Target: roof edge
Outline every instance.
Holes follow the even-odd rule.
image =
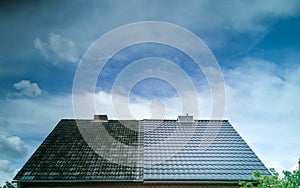
[[[103,182],[107,182],[124,183],[143,182],[143,180],[14,180],[11,182],[16,183],[90,183]]]
[[[185,179],[166,179],[162,180],[158,179],[153,179],[151,180],[14,180],[11,182],[16,183],[95,183],[99,182],[99,183],[103,182],[110,183],[143,183],[147,184],[158,183],[167,183],[165,184],[172,183],[180,183],[197,184],[195,183],[202,184],[235,184],[240,182],[241,181],[253,182],[254,183],[258,181],[252,180],[247,179],[249,180],[227,179],[201,179],[197,180]]]
[[[247,179],[248,180],[238,179],[198,179],[200,180],[194,179],[166,179],[162,180],[158,179],[154,179],[152,180],[144,180],[144,183],[150,183],[148,184],[155,183],[181,183],[196,184],[194,183],[203,184],[236,184],[240,182],[240,181],[255,182],[253,183],[257,182],[255,180],[251,180]]]

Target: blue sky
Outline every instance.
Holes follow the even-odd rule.
[[[300,2],[291,0],[287,2],[279,0],[271,1],[159,1],[80,1],[76,1],[1,1],[0,6],[0,150],[0,185],[6,180],[10,180],[54,127],[61,118],[73,118],[72,97],[73,80],[80,60],[89,47],[101,36],[117,27],[135,22],[146,21],[160,21],[172,23],[188,29],[204,41],[219,63],[225,81],[226,91],[226,105],[225,118],[229,120],[265,164],[269,167],[274,167],[279,171],[292,169],[300,155],[299,133],[300,95]],[[118,52],[105,66],[98,78],[95,92],[82,97],[95,97],[98,113],[108,113],[111,118],[126,118],[126,113],[116,116],[110,101],[114,84],[124,68],[123,80],[128,80],[140,70],[147,71],[158,71],[174,80],[179,79],[168,66],[163,63],[154,67],[149,64],[134,64],[138,67],[125,69],[132,63],[142,58],[154,56],[167,59],[173,62],[190,77],[196,89],[201,106],[199,117],[208,118],[211,108],[211,99],[209,87],[206,78],[187,55],[172,47],[160,44],[145,43],[131,46]],[[147,78],[139,82],[132,88],[128,108],[134,117],[141,119],[146,118],[153,117],[163,111],[166,117],[175,119],[180,111],[180,102],[177,87],[159,78]],[[114,93],[117,101],[125,101],[129,97],[123,95],[120,83]],[[86,113],[82,118],[91,118],[93,114]]]

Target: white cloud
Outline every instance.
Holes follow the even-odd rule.
[[[23,141],[22,141],[20,137],[16,136],[13,136],[7,137],[4,135],[0,135],[0,148],[1,158],[12,159],[19,159],[25,157],[27,154],[27,148]]]
[[[291,1],[289,4],[282,0],[268,1],[239,1],[237,0],[235,1],[225,2],[227,1],[216,3],[216,4],[223,18],[217,19],[225,22],[220,25],[228,26],[237,31],[244,32],[260,31],[264,31],[268,26],[266,23],[267,19],[274,18],[284,18],[299,15],[300,5],[298,1]]]
[[[17,169],[12,168],[11,163],[7,160],[0,160],[0,186],[4,185],[6,181],[12,181],[12,179],[17,172]]]
[[[145,0],[143,1],[136,1],[130,4],[130,9],[135,11],[129,11],[125,7],[129,5],[125,2],[107,2],[111,8],[98,13],[98,14],[102,14],[108,11],[114,12],[114,16],[108,18],[111,23],[115,23],[121,15],[124,20],[132,20],[132,18],[141,18],[138,20],[163,20],[185,26],[202,28],[200,29],[211,31],[218,28],[222,29],[227,28],[233,29],[240,32],[255,32],[265,30],[268,26],[267,19],[274,18],[279,19],[298,15],[300,10],[300,3],[296,0],[292,0],[287,3],[283,0],[272,0],[262,1],[258,0],[250,1],[245,1],[233,0],[231,1],[191,0],[187,2],[183,1],[171,1],[173,2],[166,1],[150,2]],[[95,20],[99,20],[97,16]],[[143,7],[149,7],[146,9]]]
[[[284,169],[288,170],[290,166],[297,162],[297,158],[300,154],[299,139],[299,127],[300,121],[298,117],[300,113],[300,104],[299,93],[300,75],[298,69],[292,69],[280,67],[274,63],[258,59],[247,58],[234,69],[225,71],[225,78],[227,85],[227,116],[238,131],[268,167],[275,167],[280,172]]]
[[[0,186],[4,185],[5,181],[12,181],[12,178],[16,175],[17,171],[16,167],[9,161],[21,161],[27,154],[28,149],[24,142],[22,141],[20,137],[16,136],[12,136],[8,137],[4,135],[4,130],[0,130]]]
[[[0,100],[0,106],[5,107],[0,109],[0,113],[3,118],[7,124],[5,131],[5,135],[17,135],[22,138],[38,138],[45,137],[57,123],[60,119],[65,118],[72,118],[72,98],[70,94],[66,96],[55,96],[48,98],[9,98]]]
[[[62,61],[77,63],[79,59],[77,50],[75,44],[72,40],[65,38],[59,35],[60,34],[51,33],[49,37],[49,39],[48,43],[46,42],[41,41],[39,37],[34,40],[34,47],[38,49],[47,60],[52,61],[54,62],[52,63],[64,62]]]
[[[280,20],[299,15],[300,11],[300,4],[298,0],[290,0],[288,4],[283,0],[277,0],[261,1],[257,0],[251,1],[244,1],[234,0],[230,1],[194,0],[190,0],[187,2],[181,0],[165,1],[154,1],[141,0],[137,1],[131,1],[130,7],[126,1],[109,1],[105,2],[106,6],[103,6],[103,2],[94,1],[86,4],[85,8],[80,8],[74,18],[78,18],[76,22],[69,29],[73,30],[67,33],[74,33],[72,37],[78,45],[84,45],[86,49],[89,44],[93,43],[95,39],[114,28],[126,24],[138,21],[153,20],[170,22],[185,27],[204,39],[210,48],[214,48],[223,47],[228,48],[228,43],[233,43],[232,38],[245,33],[249,34],[247,39],[233,38],[238,41],[233,44],[238,49],[243,46],[243,50],[248,49],[261,40],[272,24]],[[72,23],[73,17],[66,21]],[[79,16],[77,15],[88,15],[87,17]],[[82,35],[82,28],[86,31]],[[71,6],[68,2],[65,6]],[[94,14],[89,14],[93,10]],[[39,43],[43,42],[39,38]],[[50,44],[44,42],[46,46]],[[246,37],[243,34],[242,38]]]
[[[8,172],[12,172],[13,170],[10,165],[10,162],[7,160],[0,160],[0,171]]]
[[[167,97],[159,98],[146,98],[142,96],[138,96],[134,95],[128,97],[127,95],[122,95],[117,93],[110,94],[102,91],[95,94],[88,93],[73,97],[73,99],[78,100],[74,109],[76,119],[86,118],[90,118],[96,113],[108,114],[109,118],[116,119],[148,119],[152,117],[159,118],[172,119],[176,119],[178,115],[180,115],[188,113],[192,115],[197,119],[206,119],[210,118],[212,109],[211,102],[212,100],[209,92],[207,93],[199,93],[197,98],[194,98],[194,93],[192,96],[189,92],[185,92],[180,96]],[[192,105],[189,103],[188,98],[193,99],[194,104]],[[158,112],[163,112],[165,115],[158,115]],[[194,107],[197,103],[199,104],[198,109]],[[94,103],[90,100],[94,99]],[[194,100],[198,100],[197,102]]]
[[[176,97],[164,98],[160,99],[154,98],[156,99],[148,99],[138,96],[134,96],[135,99],[133,101],[129,101],[127,96],[125,96],[118,94],[111,95],[104,92],[100,92],[95,95],[95,105],[97,113],[108,113],[110,118],[119,119],[148,119],[152,117],[159,118],[176,119],[177,115],[182,113],[181,110],[180,100]],[[158,115],[157,112],[164,112],[164,115]],[[157,103],[158,99],[162,104]]]
[[[246,59],[241,66],[226,72],[225,77],[228,85],[227,90],[229,95],[227,100],[228,104],[228,112],[232,115],[237,115],[242,116],[250,121],[252,117],[261,121],[269,120],[268,121],[276,120],[274,126],[278,124],[283,123],[282,120],[290,120],[296,117],[300,110],[300,106],[294,104],[300,104],[300,100],[298,96],[300,89],[298,86],[300,82],[299,72],[296,70],[290,70],[288,69],[284,70],[275,64],[274,63],[256,59]],[[296,128],[295,122],[288,126]]]
[[[15,93],[12,95],[21,96],[36,97],[41,95],[41,91],[42,92],[37,83],[32,83],[28,80],[21,80],[20,82],[16,83],[13,84],[13,87],[20,92],[16,93]]]

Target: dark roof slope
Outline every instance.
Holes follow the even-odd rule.
[[[26,181],[115,181],[178,181],[182,180],[203,181],[245,180],[250,178],[253,171],[258,170],[263,174],[269,174],[268,170],[230,124],[227,120],[214,121],[200,120],[187,123],[181,123],[174,120],[144,120],[140,121],[130,120],[123,121],[109,120],[104,122],[89,120],[62,120],[54,129],[18,173],[14,179],[21,182]]]
[[[139,169],[136,167],[123,166],[109,161],[96,153],[86,142],[83,138],[81,133],[79,130],[79,126],[86,126],[86,128],[93,128],[90,124],[91,120],[81,120],[77,125],[75,120],[61,120],[59,123],[35,152],[23,167],[16,175],[15,180],[24,181],[55,180],[67,180],[65,181],[75,180],[136,180]],[[122,125],[117,121],[110,121],[108,122],[102,122],[102,126],[104,126],[113,137],[121,142],[131,145],[137,145],[137,132],[130,130]],[[99,136],[94,140],[101,139],[101,135],[97,135]]]

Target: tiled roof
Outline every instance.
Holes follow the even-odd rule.
[[[78,129],[85,128],[89,130],[97,131],[94,125],[100,125],[100,123],[87,120],[81,120],[76,122],[75,120],[62,120],[59,123],[35,152],[19,172],[14,179],[22,181],[53,180],[63,180],[67,181],[72,180],[137,180],[138,167],[123,166],[109,161],[95,152],[87,143]],[[123,126],[117,121],[111,121],[107,122],[101,122],[103,127],[117,140],[129,145],[137,145],[137,132],[131,130]],[[99,134],[93,139],[104,141],[101,134]],[[125,151],[129,154],[135,151]],[[101,148],[101,144],[97,147]]]
[[[248,180],[252,175],[253,171],[258,170],[263,174],[269,174],[269,172],[263,164],[230,124],[228,121],[196,121],[192,123],[180,123],[176,121],[168,121],[154,122],[150,121],[142,121],[143,125],[149,129],[157,129],[154,131],[145,131],[144,136],[144,179],[147,180],[198,180]],[[171,137],[172,139],[166,140]]]
[[[252,176],[253,171],[258,170],[263,174],[269,174],[268,170],[230,124],[227,120],[214,121],[198,120],[191,122],[178,122],[174,120],[126,120],[122,121],[110,120],[104,122],[89,120],[62,120],[54,129],[18,173],[14,179],[18,181],[107,181],[167,181],[182,180],[186,181],[229,180],[246,180]]]

